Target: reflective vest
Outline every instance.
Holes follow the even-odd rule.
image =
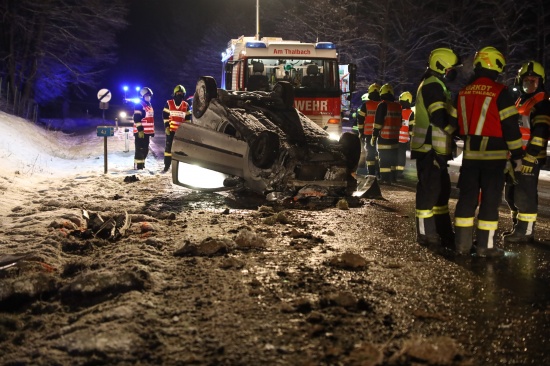
[[[399,137],[399,131],[401,127],[402,123],[401,119],[402,115],[402,108],[400,104],[396,102],[392,102],[384,101],[387,106],[387,112],[385,117],[383,126],[380,126],[381,128],[379,137],[386,139],[392,139],[397,140]],[[374,127],[379,127],[378,125]]]
[[[403,109],[402,112],[402,124],[399,133],[399,143],[407,143],[409,140],[409,123],[410,117],[412,113],[412,109]]]
[[[531,113],[534,106],[538,103],[546,98],[546,92],[539,92],[528,99],[521,103],[521,98],[518,98],[515,105],[518,110],[520,117],[520,130],[522,134],[522,146],[524,150],[526,149],[531,137]],[[542,149],[537,157],[538,158],[546,158],[546,149]]]
[[[480,136],[502,138],[502,133],[501,120],[497,103],[498,97],[505,87],[504,85],[485,77],[480,77],[459,92],[458,105],[458,114],[459,132],[461,136],[473,135]]]
[[[169,107],[169,111],[170,115],[169,117],[170,125],[170,131],[176,131],[181,124],[185,121],[186,114],[188,107],[187,103],[183,101],[177,107],[174,100],[168,100],[167,103]]]
[[[422,81],[418,89],[415,107],[415,122],[412,140],[411,141],[411,151],[415,152],[424,153],[430,152],[433,149],[437,154],[441,155],[450,156],[452,151],[452,137],[440,128],[430,124],[430,113],[428,113],[428,108],[434,109],[443,108],[449,110],[453,108],[451,102],[451,95],[444,83],[437,77],[431,75]],[[443,106],[426,106],[423,101],[422,88],[430,83],[437,83],[441,85],[445,94],[446,101],[442,102]]]
[[[138,131],[137,127],[138,123],[139,123],[143,126],[144,130],[142,131],[146,134],[154,134],[154,111],[152,106],[148,103],[144,101],[140,101],[142,107],[145,112],[145,116],[142,118],[141,122],[136,123],[137,122],[134,122],[133,131],[134,134],[139,132]]]
[[[366,113],[365,117],[364,126],[364,134],[367,135],[372,135],[373,133],[375,117],[376,110],[381,101],[366,100],[365,105]]]

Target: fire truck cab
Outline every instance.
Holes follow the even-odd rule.
[[[336,45],[330,42],[305,43],[272,37],[264,37],[259,40],[254,37],[241,37],[230,41],[226,50],[222,55],[223,68],[221,88],[226,90],[247,91],[271,91],[278,81],[288,81],[294,86],[295,92],[294,107],[330,134],[332,138],[338,139],[342,133],[341,114],[342,92]],[[355,74],[348,76],[354,81]],[[346,92],[354,90],[350,87]]]

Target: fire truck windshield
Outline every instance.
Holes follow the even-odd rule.
[[[322,91],[339,91],[339,73],[337,61],[328,59],[286,59],[264,58],[248,58],[246,64],[245,83],[247,90],[251,91],[256,90],[270,91],[278,81],[287,81],[292,83],[298,92],[301,90]]]

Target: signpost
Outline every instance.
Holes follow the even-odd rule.
[[[100,89],[97,96],[99,101],[100,102],[99,107],[102,111],[103,115],[102,120],[103,118],[103,123],[105,123],[105,110],[109,107],[108,103],[110,100],[112,96],[111,92],[107,89],[103,88],[104,89]]]
[[[106,175],[107,171],[108,164],[107,155],[107,137],[108,137],[114,136],[114,127],[112,126],[98,126],[97,129],[97,136],[101,137],[102,135],[104,138],[104,172]]]

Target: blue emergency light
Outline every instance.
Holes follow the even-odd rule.
[[[266,44],[264,42],[260,42],[256,41],[257,42],[246,42],[246,47],[249,48],[266,48]]]
[[[315,44],[315,49],[336,49],[336,45],[334,43],[330,42],[319,42]]]

